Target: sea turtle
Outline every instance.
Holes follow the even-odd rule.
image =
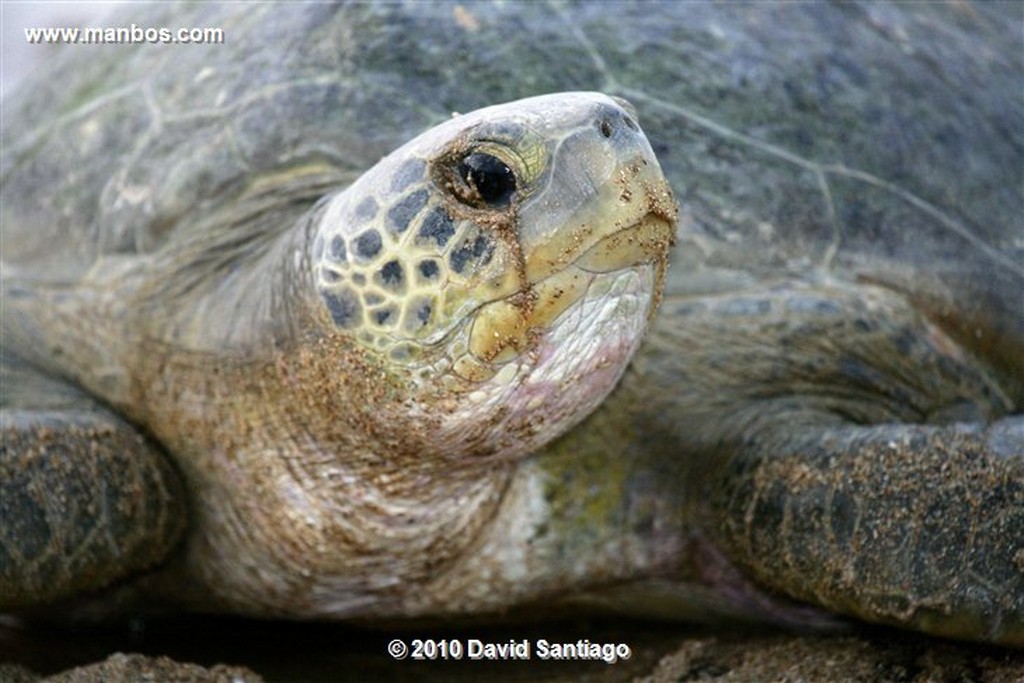
[[[593,607],[661,617],[740,616],[816,624],[831,612],[967,639],[1024,645],[1024,236],[1020,5],[519,4],[351,4],[119,7],[120,24],[223,28],[223,43],[69,48],[3,106],[3,459],[0,463],[0,605],[9,612],[81,618],[129,609],[186,609],[278,617],[372,620]],[[663,268],[677,212],[659,163],[681,207],[670,270]],[[662,279],[665,293],[639,353],[622,374],[655,309]]]

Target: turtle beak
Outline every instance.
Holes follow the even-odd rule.
[[[563,141],[553,153],[552,172],[564,175],[550,186],[561,188],[562,197],[541,197],[531,206],[524,206],[521,213],[519,238],[524,256],[527,283],[535,284],[572,264],[593,272],[608,272],[645,263],[667,263],[668,252],[674,239],[678,208],[651,147],[638,125],[632,107],[625,107],[610,99],[594,108],[589,126],[584,126]]]
[[[553,172],[567,175],[550,184],[562,191],[561,197],[539,197],[521,209],[518,234],[524,257],[525,283],[514,295],[484,305],[474,319],[469,346],[472,356],[490,367],[511,360],[530,347],[537,332],[549,328],[557,317],[581,299],[597,275],[649,266],[653,267],[648,317],[654,313],[664,279],[670,249],[674,241],[678,208],[648,141],[629,112],[609,99],[595,107],[590,121],[560,143],[554,153]]]

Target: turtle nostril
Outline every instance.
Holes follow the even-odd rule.
[[[623,134],[628,136],[632,133],[639,133],[640,129],[636,119],[635,110],[626,100],[615,100],[622,107],[610,106],[603,106],[599,108],[595,123],[598,130],[603,137],[610,139]]]

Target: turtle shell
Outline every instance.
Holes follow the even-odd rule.
[[[226,38],[216,45],[108,45],[82,60],[82,46],[68,48],[32,81],[31,92],[4,102],[3,221],[5,270],[22,279],[75,283],[103,257],[139,258],[190,238],[205,215],[253,187],[303,178],[303,191],[289,194],[276,224],[289,225],[328,186],[344,185],[406,139],[456,112],[536,94],[567,90],[600,90],[631,100],[681,204],[684,218],[667,289],[672,293],[732,290],[783,279],[835,278],[879,283],[900,291],[1005,376],[1018,401],[1024,397],[1024,142],[1020,6],[1013,3],[904,5],[871,2],[812,5],[574,3],[552,7],[531,4],[382,4],[120,8],[119,21],[147,26],[216,26]]]

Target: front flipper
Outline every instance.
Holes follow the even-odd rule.
[[[676,444],[692,502],[709,539],[762,587],[845,614],[958,638],[1024,645],[1024,416],[992,373],[897,294],[869,286],[814,287],[784,284],[772,289],[711,297],[668,297],[635,370],[646,408],[651,442]]]
[[[96,590],[155,565],[165,557],[179,539],[185,526],[184,499],[178,475],[163,454],[130,426],[72,390],[33,376],[7,362],[3,378],[7,384],[0,414],[0,610],[8,611],[37,606]]]
[[[726,469],[714,496],[724,521],[721,530],[726,552],[761,584],[824,607],[872,621],[902,625],[938,635],[1024,646],[1024,416],[1001,419],[985,428],[955,425],[941,427],[893,425],[803,431],[798,439],[761,437]]]

